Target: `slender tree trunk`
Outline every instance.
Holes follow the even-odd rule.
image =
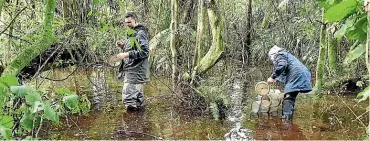
[[[247,21],[246,28],[247,26],[246,42],[246,51],[245,49],[247,56],[247,62],[249,65],[251,54],[251,41],[252,43],[251,39],[252,25],[252,0],[248,0],[247,7]],[[243,53],[244,55],[244,52]],[[244,58],[243,59],[244,61]]]
[[[204,32],[205,24],[206,10],[204,7],[204,0],[198,0],[198,17],[197,30],[196,43],[196,47],[194,52],[193,65],[194,66],[196,66],[199,62],[203,56],[202,56],[204,48]]]
[[[194,83],[195,77],[198,75],[202,75],[215,65],[220,58],[222,54],[224,51],[223,41],[221,35],[222,31],[223,21],[218,10],[218,8],[215,0],[209,0],[207,4],[208,4],[207,9],[209,20],[212,36],[212,44],[206,55],[200,60],[199,64],[195,67],[193,72],[192,75],[192,83]]]
[[[2,9],[5,3],[5,0],[0,0],[0,16],[1,18]]]
[[[171,31],[171,36],[170,45],[172,56],[172,78],[173,88],[175,91],[178,81],[179,72],[178,67],[178,53],[176,45],[177,45],[178,35],[178,0],[171,0],[171,23],[170,27]]]
[[[326,50],[327,46],[326,41],[326,24],[322,24],[321,26],[320,41],[320,45],[319,56],[317,62],[316,75],[316,79],[315,88],[320,90],[323,85],[323,80],[324,72],[326,57]],[[322,10],[322,21],[324,21],[324,16],[323,18],[324,12],[324,7]]]
[[[17,56],[9,65],[4,71],[2,76],[11,75],[15,76],[16,75],[30,62],[37,56],[42,53],[50,47],[53,43],[55,39],[54,36],[53,28],[52,28],[54,17],[54,13],[56,4],[56,0],[47,0],[47,2],[44,14],[44,23],[43,21],[44,30],[42,34],[42,38],[36,43],[34,44],[30,47],[26,49]]]
[[[370,50],[370,46],[369,48],[370,44],[370,13],[369,11],[367,15],[368,21],[368,25],[369,23],[368,28],[367,37],[366,52],[366,64],[368,72],[368,76],[370,76],[370,59],[369,61],[370,57],[370,52],[369,54]],[[370,98],[369,100],[369,105],[370,103]],[[370,80],[369,78],[369,82],[370,84]]]
[[[337,55],[338,51],[338,40],[334,37],[334,33],[333,33],[329,31],[328,38],[328,57],[329,67],[331,75],[332,76],[334,76],[338,75],[338,67],[337,63],[338,59],[337,60],[338,53]]]

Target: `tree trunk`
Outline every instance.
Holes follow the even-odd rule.
[[[215,0],[210,0],[208,4],[207,10],[211,29],[212,37],[212,43],[210,48],[205,56],[200,60],[199,64],[195,67],[193,72],[192,75],[193,82],[195,81],[194,80],[197,75],[201,75],[203,74],[215,65],[220,58],[223,52],[224,52],[224,48],[222,39],[221,35],[222,31],[222,19],[219,13]]]
[[[366,64],[368,72],[368,76],[370,76],[370,59],[369,61],[370,57],[370,52],[369,54],[370,50],[370,46],[369,48],[370,44],[370,13],[369,11],[367,16],[368,20],[368,25],[369,23],[368,28],[367,37],[366,52]],[[369,78],[369,82],[370,84],[370,80]],[[369,102],[370,104],[370,99]]]
[[[337,60],[338,52],[338,40],[334,37],[334,33],[329,31],[328,38],[328,55],[329,69],[332,77],[338,75],[338,67],[337,63],[338,59]]]
[[[251,39],[252,25],[252,0],[248,0],[247,7],[247,23],[246,28],[247,26],[246,42],[246,50],[245,50],[247,55],[247,59],[246,59],[248,64],[249,64],[251,55],[251,41],[252,43]],[[245,59],[244,57],[243,60]],[[244,55],[244,52],[243,53]]]
[[[197,65],[203,56],[202,57],[204,50],[204,32],[205,24],[206,10],[204,7],[204,0],[198,0],[198,17],[197,30],[196,43],[196,47],[194,52],[193,65],[193,66],[197,66]]]
[[[1,18],[1,13],[3,12],[1,12],[3,7],[5,3],[5,0],[0,0],[0,16]]]
[[[171,23],[170,27],[171,31],[171,36],[170,45],[172,56],[172,78],[173,88],[175,91],[178,81],[179,72],[178,67],[178,53],[176,45],[177,45],[178,35],[178,0],[171,0]]]
[[[54,17],[54,13],[56,4],[56,0],[47,0],[47,2],[44,14],[44,23],[43,21],[44,30],[42,34],[42,38],[36,43],[32,45],[19,54],[9,65],[4,71],[2,76],[11,75],[15,76],[16,75],[30,62],[37,56],[39,55],[49,48],[53,43],[55,39],[54,36],[53,28],[52,28]]]
[[[322,24],[321,26],[320,45],[319,56],[317,62],[316,75],[316,79],[315,88],[320,90],[323,85],[323,80],[324,72],[326,57],[326,46],[327,48],[326,39],[326,24]],[[322,10],[322,21],[324,21],[324,7]]]

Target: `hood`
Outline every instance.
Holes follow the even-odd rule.
[[[271,60],[274,60],[275,56],[279,51],[283,50],[283,49],[275,45],[270,49],[270,50],[268,54],[269,55]]]

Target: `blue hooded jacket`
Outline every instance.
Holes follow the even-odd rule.
[[[285,84],[284,92],[286,93],[295,92],[299,92],[306,93],[312,91],[311,80],[311,74],[307,68],[294,56],[288,52],[284,50],[280,50],[275,56],[273,61],[274,67],[274,69],[271,78],[275,79]]]

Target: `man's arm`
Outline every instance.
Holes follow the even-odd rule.
[[[149,55],[149,45],[148,36],[145,32],[141,30],[141,31],[138,32],[137,35],[138,42],[141,48],[142,49],[134,50],[131,51],[127,53],[129,53],[129,58],[132,59],[139,59],[137,58],[143,59],[147,58]]]

